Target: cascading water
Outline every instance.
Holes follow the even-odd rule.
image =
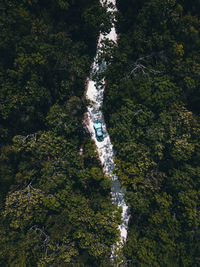
[[[128,207],[124,201],[124,197],[125,189],[121,188],[120,183],[117,176],[113,172],[115,166],[114,161],[114,154],[113,147],[111,143],[110,138],[107,131],[103,115],[100,109],[103,103],[103,96],[105,84],[104,80],[100,81],[103,86],[98,86],[92,79],[88,79],[88,86],[86,95],[87,99],[91,100],[93,104],[88,108],[88,123],[87,127],[90,133],[92,138],[96,144],[98,153],[104,169],[107,175],[111,178],[112,182],[111,194],[113,203],[122,208],[122,223],[119,227],[120,232],[121,236],[121,245],[126,240],[127,234],[127,230],[129,217],[128,212]],[[105,67],[105,63],[98,63],[98,59],[101,47],[101,42],[106,39],[107,39],[116,43],[117,41],[117,36],[114,25],[113,26],[109,34],[106,35],[100,34],[97,47],[97,53],[93,63],[91,73],[98,73],[102,72]],[[104,135],[105,136],[104,141],[100,142],[96,140],[93,126],[96,121],[100,121],[102,124]],[[108,0],[107,4],[113,3],[114,9],[110,7],[107,8],[108,11],[116,11],[115,5],[116,6],[115,0]],[[116,256],[114,251],[116,246],[120,244],[114,244],[112,251],[111,259],[114,259]],[[101,4],[103,5],[105,1],[100,0]]]

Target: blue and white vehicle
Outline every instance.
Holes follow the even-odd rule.
[[[104,136],[102,128],[102,123],[97,121],[98,122],[95,122],[93,126],[95,131],[97,141],[101,142],[102,141],[104,140]]]

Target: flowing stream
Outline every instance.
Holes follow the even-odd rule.
[[[91,100],[93,104],[88,109],[87,116],[88,114],[88,123],[87,127],[91,135],[91,137],[95,142],[99,156],[105,172],[111,179],[112,181],[111,195],[113,203],[122,208],[122,223],[123,224],[119,225],[121,244],[122,244],[126,241],[128,224],[129,217],[128,212],[128,207],[124,200],[124,196],[125,190],[121,186],[117,176],[113,172],[115,166],[114,161],[114,157],[115,155],[111,141],[109,136],[101,109],[100,109],[103,103],[103,98],[105,83],[104,79],[101,81],[103,85],[99,86],[90,77],[88,80],[88,87],[86,95],[87,99]],[[97,72],[102,72],[106,67],[105,63],[98,64],[97,59],[100,53],[101,43],[104,39],[108,39],[116,43],[117,41],[117,36],[114,25],[113,26],[109,34],[106,35],[100,34],[97,47],[97,52],[93,62],[92,67],[91,73]],[[100,121],[102,124],[104,135],[104,141],[98,142],[95,137],[95,133],[93,125],[96,121]],[[106,9],[109,11],[116,11],[116,5],[115,0],[108,0],[107,3],[112,3],[114,6],[114,10],[109,7]],[[115,258],[116,255],[113,255],[115,250],[115,246],[120,244],[114,244],[112,249],[112,253],[111,258]],[[100,0],[101,4],[103,5],[105,1]]]

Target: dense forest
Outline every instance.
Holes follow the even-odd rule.
[[[95,147],[82,123],[84,114],[89,104],[84,95],[86,82],[95,53],[99,32],[109,33],[111,16],[97,0],[11,0],[7,0],[0,3],[0,145],[0,266],[111,266],[110,260],[111,246],[119,240],[118,226],[121,222],[121,210],[112,204],[110,193],[111,181],[104,174]],[[122,253],[126,259],[121,266],[200,266],[200,108],[199,104],[200,100],[200,4],[199,0],[117,0],[116,27],[118,34],[118,45],[107,42],[102,46],[102,54],[109,67],[97,77],[97,81],[105,75],[106,85],[103,110],[110,136],[116,152],[116,167],[115,171],[126,190],[126,201],[130,208],[131,214],[127,241],[124,245]]]
[[[101,6],[98,0],[81,0],[77,1],[53,0],[9,0],[0,2],[0,23],[1,27],[0,40],[0,133],[1,137],[0,170],[0,266],[105,266],[110,260],[111,247],[119,238],[118,225],[121,219],[120,212],[112,203],[110,197],[111,182],[103,173],[94,145],[82,124],[83,116],[88,103],[84,97],[85,84],[96,49],[96,45],[99,31],[106,32],[110,30],[110,17],[106,12],[106,8]]]
[[[118,46],[112,51],[112,57],[108,61],[110,65],[105,73],[107,83],[103,109],[106,119],[108,130],[116,151],[116,172],[126,189],[126,200],[130,208],[131,216],[127,241],[123,249],[124,254],[130,266],[200,266],[200,141],[199,113],[200,92],[199,88],[200,80],[200,2],[184,0],[117,0],[117,6],[118,10],[116,27],[119,35]]]

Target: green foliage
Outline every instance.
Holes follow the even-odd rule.
[[[167,1],[130,1],[117,1],[119,11],[118,16],[117,28],[120,35],[118,46],[114,49],[111,62],[105,73],[107,82],[103,109],[111,138],[116,150],[116,172],[122,183],[126,188],[126,200],[131,210],[131,216],[127,241],[123,249],[124,254],[130,266],[199,266],[199,231],[200,227],[199,206],[199,184],[200,180],[199,165],[200,160],[199,147],[199,102],[199,66],[200,62],[199,51],[199,45],[200,39],[198,33],[200,20],[198,10],[199,6],[197,2],[191,3],[177,0]]]
[[[44,200],[44,196],[43,192],[40,191],[42,190],[35,189],[30,186],[29,186],[25,189],[20,191],[16,191],[7,196],[5,204],[5,209],[3,213],[3,216],[7,219],[9,223],[11,228],[17,229],[18,228],[23,229],[27,227],[27,225],[33,224],[35,223],[39,223],[44,220],[46,216],[46,212],[44,208],[42,206]]]
[[[75,1],[55,1],[53,0],[47,3],[35,1],[17,1],[13,3],[8,2],[0,4],[1,14],[1,33],[0,38],[1,50],[0,85],[0,102],[1,128],[2,142],[7,139],[11,140],[14,135],[19,134],[25,134],[36,131],[44,127],[45,118],[50,107],[55,104],[62,104],[71,97],[82,97],[83,94],[84,82],[90,68],[91,60],[95,53],[96,45],[96,40],[100,29],[100,25],[107,17],[107,24],[109,19],[106,13],[97,0],[93,1],[83,1],[79,4]],[[89,10],[95,10],[94,14]],[[86,21],[85,14],[88,14]],[[87,24],[92,21],[91,25]]]
[[[0,132],[1,139],[0,164],[0,206],[1,210],[0,221],[0,266],[109,266],[110,260],[111,246],[119,240],[118,224],[120,223],[121,211],[112,204],[110,195],[111,181],[104,175],[93,143],[83,127],[82,122],[88,103],[84,96],[85,80],[88,75],[96,47],[96,43],[99,31],[108,32],[111,25],[112,14],[106,14],[106,8],[101,6],[98,0],[76,1],[54,0],[46,1],[28,0],[0,2],[1,18],[0,48],[1,53],[0,66]]]
[[[75,1],[18,0],[0,2],[1,18],[0,48],[1,53],[0,66],[0,134],[1,138],[0,169],[1,202],[0,239],[0,266],[110,266],[111,246],[119,240],[118,224],[121,220],[121,211],[111,203],[110,193],[111,181],[104,175],[93,143],[82,127],[83,114],[88,104],[83,95],[85,83],[95,51],[97,38],[100,30],[104,33],[109,31],[113,17],[112,13],[106,14],[106,8],[101,6],[97,0]],[[109,65],[104,74],[107,82],[103,109],[112,141],[116,150],[116,172],[126,189],[126,199],[131,211],[128,238],[122,252],[131,266],[199,266],[200,262],[200,228],[199,205],[200,168],[199,93],[200,40],[199,35],[200,22],[199,15],[200,6],[198,1],[178,0],[128,1],[130,0],[117,1],[118,9],[116,26],[120,35],[118,46],[113,47],[113,42],[103,42],[100,60],[104,58]]]

